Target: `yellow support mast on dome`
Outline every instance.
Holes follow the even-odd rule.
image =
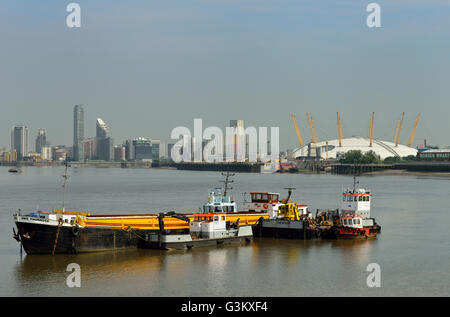
[[[304,144],[302,136],[299,128],[297,122],[296,118],[294,114],[291,114],[291,117],[293,121],[297,136],[300,146],[304,146]]]
[[[405,113],[403,111],[402,115],[398,131],[397,136],[395,143],[395,147],[399,146],[398,145],[400,136],[403,123],[404,119],[404,117]]]
[[[420,116],[420,112],[416,117],[413,128],[410,135],[408,143],[408,145],[410,148],[414,140],[414,138],[416,131],[418,123]]]
[[[341,120],[340,119],[339,112],[337,112],[337,121],[338,131],[339,143],[339,147],[342,147],[342,141],[343,137],[342,132]]]
[[[372,147],[373,141],[373,137],[374,121],[374,112],[372,112],[372,114],[370,122],[369,136],[370,142],[369,146]]]

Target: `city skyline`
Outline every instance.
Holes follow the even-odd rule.
[[[99,156],[103,158],[101,159],[113,160],[114,156],[114,146],[125,146],[128,140],[145,139],[156,140],[166,147],[169,145],[177,142],[177,139],[170,139],[169,137],[165,139],[146,136],[135,136],[122,139],[118,139],[115,143],[115,139],[110,136],[110,129],[101,118],[96,118],[95,123],[95,136],[85,138],[84,123],[84,108],[80,105],[75,105],[73,109],[74,111],[73,145],[61,143],[56,143],[53,145],[66,146],[73,149],[74,153],[72,157],[76,157],[75,142],[78,133],[82,135],[82,140],[80,140],[80,144],[83,151],[86,145],[84,143],[94,140],[103,139],[107,139],[108,143],[106,144],[100,144],[96,141],[95,145],[96,149],[95,152],[107,150],[99,149],[108,146],[110,154],[107,155],[103,154]],[[32,140],[34,139],[36,144],[35,148],[35,153],[41,153],[37,150],[38,139],[42,130],[44,141],[44,145],[50,145],[47,139],[46,129],[39,128],[36,137],[31,136]],[[230,119],[228,126],[231,127],[235,127],[239,126],[245,128],[244,120],[240,119]],[[416,140],[412,147],[421,147],[426,143],[432,146],[436,146],[436,144],[430,144],[426,139],[422,140],[415,138]],[[81,109],[81,118],[82,123],[80,125],[84,128],[77,127],[78,118],[77,117],[77,113]],[[298,144],[290,148],[279,148],[283,152],[299,148]],[[0,146],[0,149],[13,149],[11,142],[10,146]],[[404,131],[404,140],[409,136],[410,131]],[[29,131],[28,126],[24,126],[27,131],[27,142],[29,142]],[[308,126],[303,127],[303,131],[307,136],[308,130]],[[27,152],[34,152],[29,149],[29,147],[27,143]],[[222,124],[222,126],[227,127],[225,120]],[[447,148],[450,146],[445,145],[441,146],[443,148]],[[21,126],[23,125],[14,125],[12,128]],[[162,152],[171,151],[166,148]],[[308,135],[305,139],[312,142],[312,140],[308,140]],[[245,145],[246,149],[248,150],[248,144]],[[87,157],[83,153],[83,158]],[[293,124],[291,129],[294,129]],[[376,135],[374,138],[377,139]]]
[[[54,144],[71,144],[72,129],[67,123],[73,104],[81,103],[90,109],[86,122],[102,117],[114,130],[111,136],[117,140],[149,135],[165,140],[175,126],[188,126],[194,118],[201,118],[210,126],[221,126],[229,118],[240,118],[252,126],[280,126],[281,149],[299,147],[289,114],[294,113],[304,134],[309,137],[305,112],[310,112],[314,117],[319,140],[337,138],[335,114],[340,111],[344,136],[368,135],[370,115],[375,110],[374,138],[392,140],[398,115],[406,111],[404,131],[410,131],[416,114],[422,113],[414,145],[427,141],[445,148],[450,128],[446,123],[450,93],[447,87],[450,24],[448,2],[436,0],[423,3],[416,1],[379,1],[382,11],[382,28],[370,30],[365,23],[367,15],[365,1],[282,2],[267,1],[263,4],[244,1],[186,3],[180,1],[119,4],[113,1],[80,2],[83,14],[83,23],[80,29],[69,29],[62,23],[65,7],[48,3],[38,4],[7,0],[2,4],[6,17],[0,21],[8,49],[0,52],[1,60],[5,61],[0,79],[2,86],[2,106],[0,146],[8,146],[8,129],[17,123],[26,124],[34,135],[37,128],[45,127]],[[86,135],[94,135],[93,127],[90,123],[86,125]],[[408,133],[403,133],[400,142],[406,144]]]

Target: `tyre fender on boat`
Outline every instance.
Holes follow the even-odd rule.
[[[78,236],[79,232],[79,227],[77,226],[73,226],[72,229],[72,233],[74,236]]]

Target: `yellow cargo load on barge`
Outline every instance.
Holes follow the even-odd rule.
[[[113,215],[96,215],[90,214],[88,215],[78,215],[77,218],[76,223],[83,227],[100,228],[115,228],[119,229],[130,228],[141,230],[159,230],[159,220],[157,214]],[[267,213],[251,212],[236,212],[227,214],[227,220],[233,223],[239,222],[240,224],[257,225],[259,222],[260,218],[267,219],[270,217]],[[162,219],[164,222],[164,229],[168,230],[189,229],[189,223],[183,220],[168,216]],[[192,220],[194,219],[193,214],[182,214]]]
[[[279,198],[279,194],[269,195],[274,199],[265,201],[263,198],[268,195],[261,195],[262,199],[258,200],[252,194],[252,202],[246,211],[238,211],[237,204],[227,193],[227,185],[230,181],[226,180],[226,187],[224,193],[219,190],[214,190],[209,193],[208,200],[203,206],[202,212],[206,214],[217,213],[225,213],[227,217],[227,222],[244,225],[250,225],[254,226],[259,224],[260,219],[269,219],[272,212],[280,206]],[[142,214],[100,214],[96,215],[88,212],[79,212],[58,210],[54,213],[60,213],[76,215],[76,223],[82,227],[91,228],[125,229],[129,228],[137,230],[159,230],[159,214],[154,213]],[[160,220],[164,222],[164,230],[172,230],[189,229],[189,223],[185,220],[167,215]],[[187,217],[190,222],[194,220],[193,213],[185,213],[181,212],[177,214]]]

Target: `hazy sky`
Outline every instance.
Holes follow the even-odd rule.
[[[368,135],[370,112],[375,111],[375,138],[392,140],[397,117],[404,111],[406,115],[401,141],[406,144],[416,113],[422,113],[414,144],[421,143],[425,137],[432,144],[449,145],[450,127],[450,0],[399,0],[375,1],[381,5],[381,28],[368,28],[366,24],[366,5],[373,1],[347,0],[195,0],[132,0],[122,1],[84,0],[74,1],[81,5],[81,28],[66,27],[66,7],[71,1],[47,1],[2,0],[0,4],[0,146],[10,146],[10,129],[13,124],[26,124],[30,131],[30,150],[34,150],[34,142],[38,128],[45,128],[51,143],[72,145],[73,131],[73,105],[80,103],[85,107],[86,136],[94,136],[96,118],[101,117],[109,126],[116,144],[127,138],[140,136],[167,139],[175,126],[193,127],[193,118],[204,118],[204,125],[226,126],[230,119],[244,119],[246,126],[280,126],[281,149],[296,147],[298,143],[289,114],[296,113],[304,139],[310,140],[306,111],[314,116],[319,139],[337,138],[336,111],[341,111],[344,136]]]

